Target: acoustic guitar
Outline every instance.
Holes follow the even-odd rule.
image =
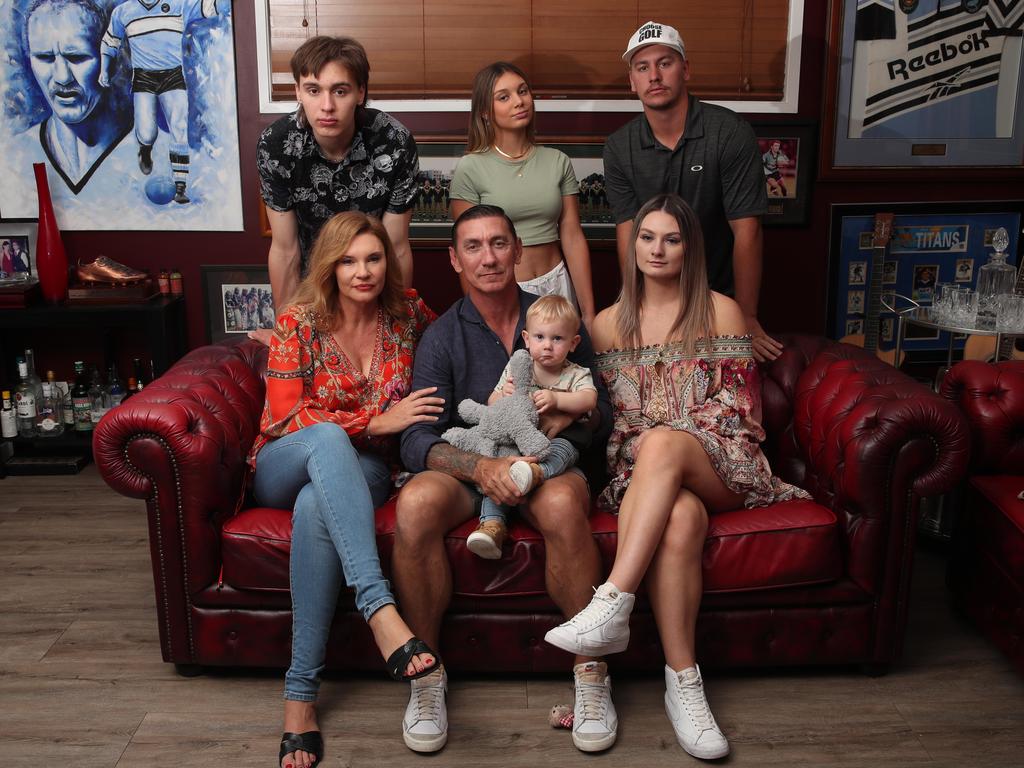
[[[852,334],[844,336],[840,341],[874,352],[880,360],[897,367],[905,360],[905,353],[901,353],[897,364],[895,349],[887,350],[878,349],[881,302],[881,290],[883,269],[892,232],[894,213],[877,213],[874,218],[874,227],[871,252],[870,281],[868,291],[863,334]]]
[[[965,341],[963,360],[977,360],[987,362],[993,362],[997,359],[996,352],[996,337],[988,335],[969,335]],[[1016,360],[1024,360],[1024,349],[1018,348],[1018,343],[1024,343],[1024,338],[1010,337],[1004,335],[1001,339],[998,356],[999,360],[1011,359]],[[1024,295],[1024,263],[1018,269],[1014,291],[1018,295]]]

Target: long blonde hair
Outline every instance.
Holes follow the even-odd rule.
[[[384,226],[378,219],[358,211],[347,211],[335,215],[323,225],[310,252],[308,273],[298,287],[290,305],[305,307],[312,314],[317,331],[328,332],[335,328],[340,318],[339,291],[335,270],[355,239],[362,234],[373,234],[383,245],[386,265],[385,284],[379,300],[385,312],[395,319],[402,319],[406,316],[401,270],[393,245]]]
[[[685,250],[679,281],[681,301],[680,309],[669,331],[666,341],[681,340],[689,353],[695,351],[697,339],[703,338],[705,349],[710,343],[715,314],[713,301],[707,279],[703,238],[699,220],[690,206],[676,194],[660,194],[649,200],[640,210],[634,219],[629,243],[629,250],[623,276],[623,286],[618,300],[615,318],[617,337],[623,347],[637,349],[643,344],[641,329],[641,317],[644,294],[644,275],[636,265],[636,241],[643,222],[650,213],[660,211],[671,215],[677,222]]]
[[[495,139],[493,109],[495,84],[502,75],[511,72],[521,77],[530,89],[528,78],[524,71],[515,64],[500,60],[481,69],[474,78],[472,90],[471,109],[466,153],[485,152],[493,145]],[[527,128],[527,140],[532,144],[535,139],[535,110],[531,110],[531,118]]]

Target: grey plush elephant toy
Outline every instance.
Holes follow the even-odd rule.
[[[467,398],[458,405],[458,412],[463,421],[474,426],[468,428],[454,427],[447,430],[442,434],[442,439],[459,449],[490,457],[517,456],[533,456],[544,459],[550,449],[550,441],[537,427],[539,419],[537,411],[529,391],[529,386],[532,381],[532,361],[526,349],[515,351],[511,359],[510,370],[515,389],[514,395],[504,397],[488,406]]]

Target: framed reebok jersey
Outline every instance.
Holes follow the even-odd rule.
[[[1024,165],[1024,58],[1021,53],[1024,27],[1024,0],[833,0],[832,43],[838,52],[834,79],[831,169],[892,168],[1015,167]]]

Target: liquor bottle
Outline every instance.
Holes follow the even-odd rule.
[[[43,395],[42,388],[42,382],[35,369],[34,354],[33,349],[29,348],[25,350],[24,358],[27,366],[29,381],[33,387],[36,399],[37,408],[41,401]]]
[[[24,358],[18,357],[17,363],[20,380],[15,392],[17,428],[20,437],[31,437],[36,435],[36,401],[34,388],[29,379],[27,365]]]
[[[17,420],[16,415],[11,398],[11,393],[5,389],[2,393],[2,410],[0,410],[0,435],[4,438],[13,438],[17,436]]]
[[[65,389],[57,388],[61,395],[62,403],[62,413],[64,426],[66,431],[75,430],[75,424],[74,408],[71,393],[71,382]],[[48,371],[48,380],[51,372]]]
[[[135,377],[128,377],[127,388],[124,400],[130,397],[137,392],[137,383]]]
[[[109,370],[108,375],[107,394],[109,402],[109,408],[114,408],[122,402],[126,395],[126,391],[124,386],[118,376],[117,369],[115,364],[111,364]]]
[[[82,432],[91,431],[93,427],[90,414],[91,404],[89,393],[89,388],[86,382],[84,365],[84,361],[75,361],[74,365],[76,378],[70,394],[72,399],[75,422],[75,431]]]
[[[144,378],[142,362],[140,358],[133,358],[132,364],[133,368],[133,377],[136,381],[135,392],[142,391],[146,382]]]
[[[161,295],[170,295],[171,291],[169,273],[165,268],[161,268],[158,277],[158,281],[159,291]]]
[[[1008,232],[1003,228],[999,228],[993,236],[992,243],[994,250],[987,263],[980,267],[977,286],[978,298],[978,308],[977,321],[978,327],[985,328],[995,327],[996,309],[999,296],[1013,293],[1016,272],[1013,266],[1006,263],[1006,249],[1009,244]]]
[[[36,428],[40,437],[54,437],[63,433],[64,427],[62,422],[61,403],[54,393],[55,388],[48,382],[42,383],[43,397],[36,418]]]
[[[90,403],[90,417],[93,428],[98,424],[109,408],[109,397],[102,383],[101,375],[97,367],[93,366],[92,379],[88,392]]]

